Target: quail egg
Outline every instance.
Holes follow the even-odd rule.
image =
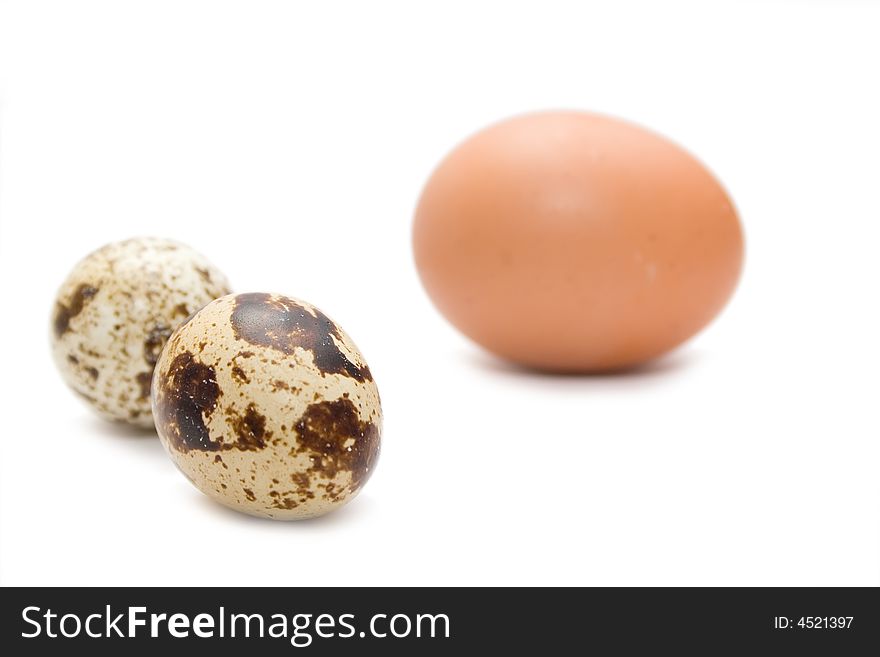
[[[228,507],[251,515],[286,520],[316,517],[342,506],[355,496],[373,472],[379,453],[382,416],[378,391],[367,364],[353,342],[337,324],[312,305],[280,294],[251,293],[225,296],[208,304],[174,332],[159,360],[153,382],[153,411],[160,439],[175,464],[199,490]]]
[[[54,359],[65,382],[104,417],[146,427],[153,427],[149,396],[152,373],[165,342],[175,328],[191,314],[212,300],[230,292],[229,285],[224,275],[203,256],[183,244],[160,238],[134,238],[109,244],[90,254],[76,265],[58,292],[52,313],[51,344]]]

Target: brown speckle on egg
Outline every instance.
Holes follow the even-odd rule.
[[[266,417],[257,412],[255,406],[251,402],[242,416],[233,412],[229,412],[229,421],[238,439],[235,444],[238,449],[249,450],[255,450],[264,448],[266,443],[272,436],[272,432],[266,430]]]
[[[140,388],[140,393],[139,400],[149,400],[151,389],[152,370],[138,373],[135,378]]]
[[[62,336],[69,330],[71,320],[81,313],[87,302],[98,293],[98,289],[87,283],[81,283],[76,288],[67,303],[60,301],[56,302],[56,309],[54,321],[55,334],[58,339]]]
[[[152,326],[148,332],[143,345],[143,353],[145,362],[151,367],[154,367],[158,359],[160,353],[172,331],[169,325],[162,323],[157,323]]]
[[[184,452],[194,449],[206,451],[216,451],[222,448],[222,444],[211,440],[205,421],[213,412],[217,404],[217,400],[222,393],[216,381],[213,368],[196,360],[191,352],[185,351],[176,356],[165,373],[162,385],[157,389],[154,413],[160,434],[167,437],[174,449]]]
[[[295,426],[299,439],[299,450],[307,452],[313,464],[309,471],[325,479],[333,480],[340,471],[351,472],[351,486],[358,488],[362,479],[369,476],[378,448],[379,434],[378,429],[371,421],[364,422],[352,402],[346,398],[310,404]]]
[[[336,325],[316,308],[308,309],[290,298],[274,296],[262,293],[237,295],[231,321],[236,337],[252,344],[277,350],[286,355],[291,355],[297,347],[311,352],[316,367],[324,374],[344,374],[360,381],[373,380],[368,367],[356,365],[343,352],[339,346],[340,337]]]

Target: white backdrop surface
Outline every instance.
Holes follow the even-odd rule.
[[[878,412],[880,241],[880,3],[790,2],[42,2],[0,2],[0,405],[0,580],[3,584],[234,585],[879,585],[880,574],[880,418]],[[410,220],[421,186],[437,161],[461,138],[497,119],[531,109],[586,108],[632,119],[677,140],[709,165],[733,195],[747,231],[747,261],[741,286],[728,309],[706,332],[664,361],[637,375],[563,378],[520,372],[483,354],[443,322],[419,286],[410,251]],[[336,514],[303,523],[273,523],[236,514],[209,502],[176,471],[155,437],[131,434],[94,417],[56,376],[48,350],[48,319],[55,290],[77,259],[107,241],[145,234],[174,237],[209,255],[240,291],[274,290],[310,300],[340,322],[366,355],[381,390],[386,418],[381,463],[358,499]]]

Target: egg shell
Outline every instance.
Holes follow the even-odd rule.
[[[701,330],[725,305],[738,282],[743,258],[743,236],[738,216],[725,190],[704,166],[680,147],[647,129],[614,118],[582,112],[544,112],[515,117],[484,129],[454,149],[439,165],[426,184],[415,212],[413,243],[416,265],[426,290],[440,312],[468,337],[500,357],[531,367],[556,371],[587,372],[628,368],[665,354]]]
[[[65,382],[104,418],[152,428],[150,387],[153,369],[168,336],[191,314],[212,300],[230,292],[227,277],[203,256],[186,245],[170,240],[151,237],[140,237],[106,245],[87,256],[76,265],[58,291],[53,308],[50,333],[53,358]]]
[[[305,302],[278,294],[252,293],[226,296],[210,303],[174,332],[158,363],[153,384],[153,404],[159,436],[173,462],[199,490],[228,507],[256,516],[287,520],[316,517],[342,506],[354,497],[373,472],[379,454],[382,414],[378,390],[363,356],[344,331],[318,309]]]

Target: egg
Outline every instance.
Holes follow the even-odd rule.
[[[174,463],[200,491],[230,508],[256,516],[287,520],[315,517],[341,507],[356,495],[373,472],[379,454],[382,414],[378,390],[362,354],[341,327],[313,305],[283,295],[259,293],[223,296],[198,312],[173,334],[158,363],[153,383],[153,410],[160,439]]]
[[[144,427],[153,427],[149,389],[154,366],[168,337],[188,316],[212,300],[230,292],[226,277],[203,256],[187,246],[167,239],[144,237],[108,244],[90,254],[76,265],[58,291],[53,308],[51,324],[51,348],[55,362],[65,382],[96,411],[106,418]]]
[[[591,113],[570,111],[527,114],[492,125],[461,143],[439,164],[424,188],[415,213],[413,235],[415,261],[422,283],[439,311],[464,334],[497,356],[527,366],[551,371],[590,372],[630,368],[665,354],[698,332],[720,312],[735,289],[743,261],[743,236],[737,212],[723,187],[699,161],[669,140],[628,122]]]

